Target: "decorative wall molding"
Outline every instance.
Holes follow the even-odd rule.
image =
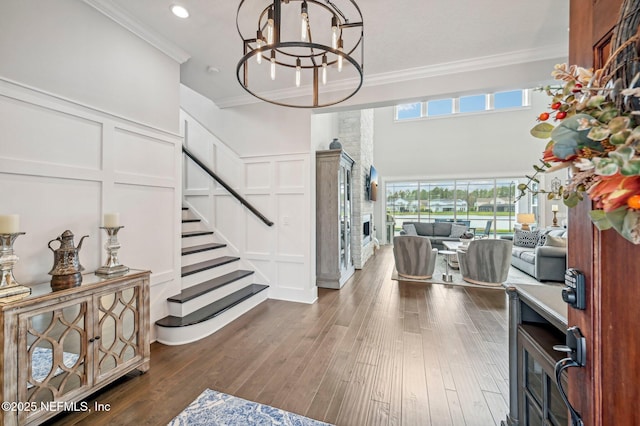
[[[412,68],[384,73],[372,74],[365,74],[363,89],[402,82],[427,79],[435,77],[468,72],[472,70],[483,70],[557,58],[567,58],[566,46],[559,44],[536,48],[493,55],[482,57]],[[260,100],[247,94],[218,100],[216,104],[222,109],[261,102]],[[276,100],[282,100],[296,97],[299,92],[299,88],[289,88],[265,92],[266,97]],[[328,93],[344,91],[353,86],[355,79],[337,81],[328,83],[324,91]]]
[[[121,244],[120,260],[132,269],[152,269],[151,320],[165,315],[165,298],[157,298],[157,289],[173,293],[179,283],[180,231],[180,154],[182,139],[179,135],[159,129],[4,79],[0,79],[0,192],[11,194],[11,201],[5,208],[20,215],[23,231],[27,233],[15,246],[20,259],[16,267],[16,279],[27,285],[47,281],[52,259],[46,243],[68,228],[77,236],[89,235],[80,253],[81,261],[88,274],[103,263],[106,235],[100,228],[104,212],[121,211],[121,221],[125,227],[119,235]],[[153,175],[136,174],[135,164],[147,164],[156,154],[171,158],[171,162]],[[142,153],[118,152],[114,137],[119,132],[146,146]],[[136,156],[128,160],[132,166],[122,172],[115,169],[117,157],[124,155]]]
[[[82,0],[87,4],[94,8],[120,25],[167,55],[180,64],[185,62],[191,57],[188,53],[139,21],[118,5],[108,0]]]

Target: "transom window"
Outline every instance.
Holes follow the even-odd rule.
[[[395,117],[396,121],[472,113],[520,108],[530,106],[530,91],[526,89],[513,90],[493,93],[464,96],[455,98],[435,99],[422,102],[416,102],[398,105],[395,108]]]

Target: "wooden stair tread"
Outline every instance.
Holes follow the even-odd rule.
[[[189,208],[187,207],[182,207],[183,212],[184,211],[189,210]]]
[[[171,297],[166,300],[176,303],[185,303],[197,297],[236,281],[254,273],[253,271],[247,270],[237,270],[232,272],[212,279],[188,288],[182,290],[180,294]]]
[[[197,273],[203,271],[227,264],[233,262],[240,260],[238,257],[226,256],[216,258],[190,265],[184,266],[181,269],[181,276],[183,277]]]
[[[193,237],[198,236],[211,235],[215,232],[212,231],[190,231],[186,232],[182,232],[181,236],[183,237],[181,238]]]
[[[183,317],[168,316],[156,321],[156,324],[163,327],[183,327],[200,323],[213,318],[264,290],[269,287],[265,285],[255,284],[251,284],[196,311]]]
[[[196,218],[191,218],[189,219],[182,219],[182,223],[194,223],[201,222],[201,220]]]
[[[226,247],[226,244],[218,243],[211,243],[189,247],[182,248],[181,252],[182,256],[198,253],[210,250],[214,250],[220,248]]]

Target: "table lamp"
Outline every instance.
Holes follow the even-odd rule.
[[[529,224],[534,223],[535,223],[535,215],[532,213],[520,213],[518,214],[517,215],[517,222],[521,224],[521,229],[524,230],[529,231],[530,229]]]

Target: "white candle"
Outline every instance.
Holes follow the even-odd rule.
[[[558,212],[559,210],[559,206],[556,204],[552,204],[551,209],[552,212]]]
[[[19,215],[15,214],[10,214],[8,215],[0,215],[0,234],[9,234],[21,232],[19,230]]]
[[[120,226],[119,223],[119,213],[105,213],[104,215],[103,222],[103,226],[106,227],[111,227],[111,228]]]

